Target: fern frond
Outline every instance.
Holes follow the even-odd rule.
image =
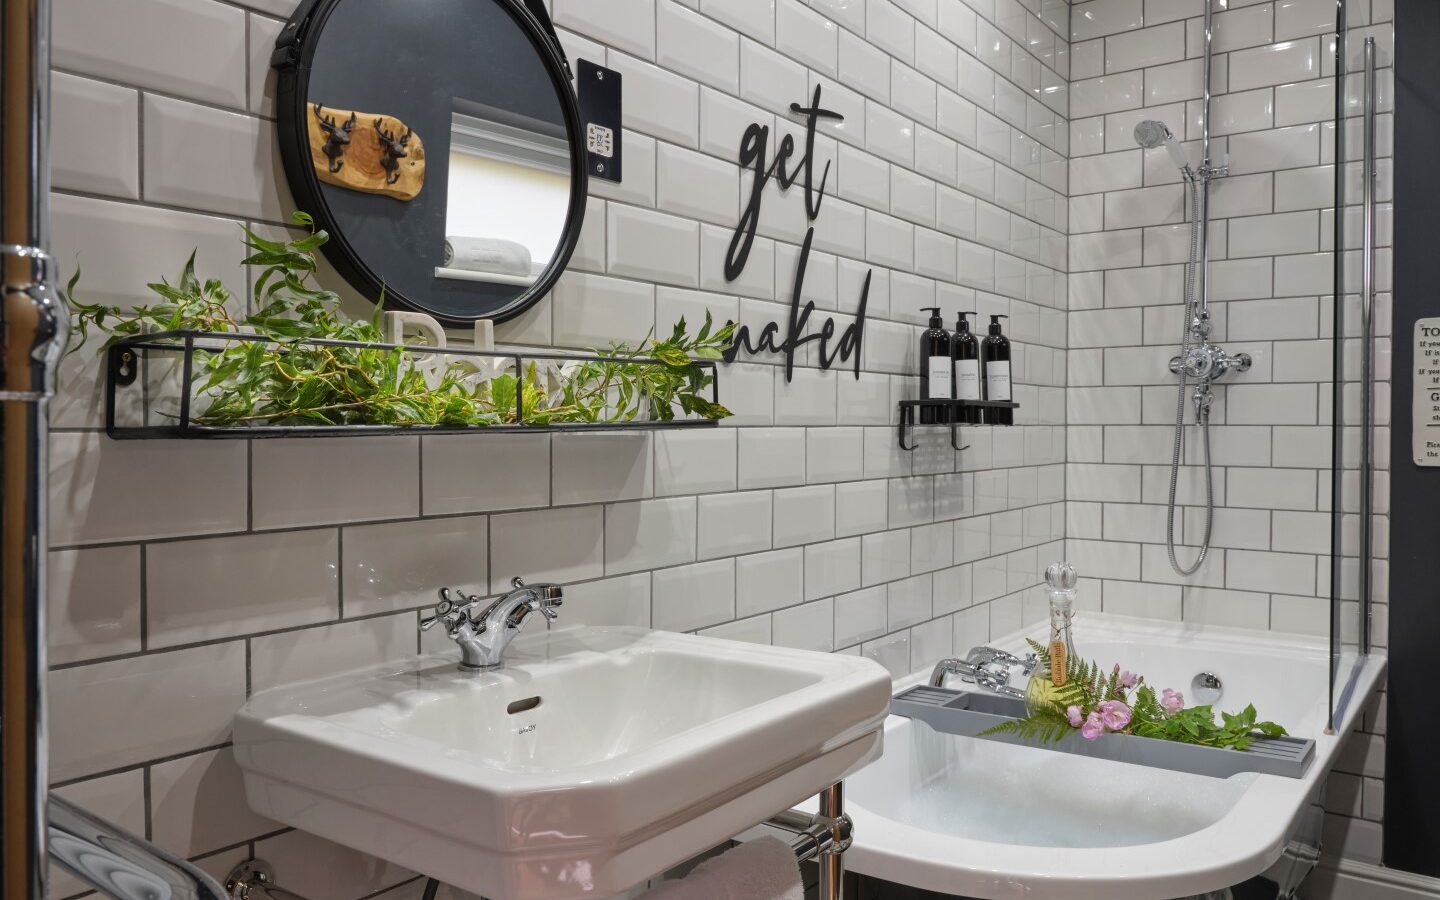
[[[993,735],[1012,735],[1024,740],[1042,743],[1056,743],[1063,739],[1072,729],[1063,713],[1052,709],[1040,709],[1025,718],[1007,720],[978,733],[981,737]]]
[[[1164,712],[1160,705],[1153,689],[1149,685],[1141,684],[1138,688],[1132,702],[1132,712],[1135,719],[1156,720],[1163,718]]]
[[[1058,709],[1062,710],[1071,705],[1084,706],[1089,698],[1080,682],[1071,682],[1052,690],[1051,698]]]

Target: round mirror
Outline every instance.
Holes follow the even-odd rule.
[[[332,236],[324,251],[338,270],[369,298],[431,315],[450,325],[514,317],[539,299],[562,273],[579,236],[587,189],[579,113],[565,64],[549,26],[518,0],[311,0],[300,7],[277,41],[279,139],[287,178],[298,205]]]

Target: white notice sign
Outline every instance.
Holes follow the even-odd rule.
[[[1440,318],[1423,318],[1416,321],[1415,330],[1413,405],[1413,417],[1412,426],[1414,459],[1418,466],[1440,466]]]

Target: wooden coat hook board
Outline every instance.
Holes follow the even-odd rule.
[[[394,116],[334,108],[311,102],[309,121],[309,140],[312,161],[317,177],[323,182],[348,189],[387,196],[403,201],[413,200],[423,188],[425,175],[425,150],[422,138]]]

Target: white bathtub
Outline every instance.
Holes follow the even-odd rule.
[[[1334,736],[1324,735],[1328,697],[1328,648],[1321,642],[1256,633],[1086,614],[1077,624],[1076,645],[1080,655],[1144,674],[1152,685],[1187,692],[1193,675],[1205,670],[1221,677],[1225,692],[1217,707],[1234,712],[1253,702],[1261,716],[1283,724],[1295,735],[1317,739],[1316,757],[1303,779],[1251,774],[1218,779],[938,733],[922,723],[892,716],[887,723],[883,757],[847,780],[847,806],[855,822],[855,844],[847,854],[847,866],[859,872],[914,887],[977,898],[1052,900],[1165,900],[1224,888],[1262,873],[1278,859],[1295,822],[1333,761],[1339,744],[1358,718],[1360,704],[1352,704]],[[1370,659],[1355,686],[1355,697],[1368,698],[1384,668],[1383,656]],[[1015,652],[1024,649],[1023,633],[994,643]],[[896,687],[906,687],[928,675],[919,672]]]

